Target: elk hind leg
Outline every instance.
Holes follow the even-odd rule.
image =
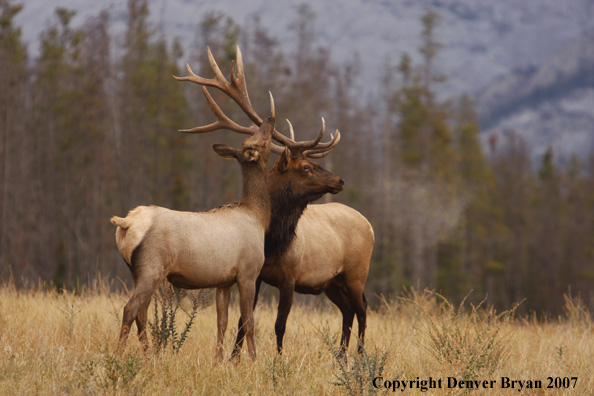
[[[357,317],[358,325],[358,352],[361,353],[363,349],[366,326],[366,317],[367,301],[364,292],[364,284],[360,282],[351,282],[350,284],[346,281],[347,294],[350,299],[353,308]]]
[[[127,341],[132,323],[136,321],[138,329],[139,338],[146,348],[149,345],[146,337],[146,325],[148,308],[150,304],[150,300],[161,279],[159,278],[154,279],[146,277],[137,280],[135,289],[132,296],[124,308],[118,348],[119,352],[123,351]]]
[[[341,340],[340,343],[342,352],[345,353],[348,349],[355,313],[349,298],[339,284],[331,283],[324,291],[327,296],[340,310],[343,317]]]
[[[138,336],[143,346],[145,353],[149,347],[148,340],[146,332],[146,328],[148,317],[148,310],[150,303],[143,306],[143,307],[138,314],[136,318],[136,323],[138,332]],[[149,300],[150,302],[150,297]]]

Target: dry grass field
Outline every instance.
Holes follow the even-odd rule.
[[[275,312],[271,305],[263,304],[256,310],[258,359],[253,363],[245,354],[239,363],[228,362],[214,364],[213,357],[216,339],[216,317],[213,305],[200,310],[185,342],[175,351],[168,345],[160,352],[143,353],[134,331],[123,354],[119,355],[115,352],[123,305],[127,302],[127,295],[109,293],[105,285],[99,285],[78,295],[64,294],[35,288],[25,291],[6,285],[0,287],[0,395],[7,395],[136,395],[331,395],[340,394],[467,395],[517,394],[530,395],[594,395],[594,334],[591,317],[578,300],[566,297],[566,315],[543,322],[515,317],[512,310],[500,314],[483,307],[452,306],[433,293],[410,293],[410,298],[384,304],[380,309],[369,312],[365,355],[356,355],[353,341],[346,361],[337,354],[337,342],[341,321],[338,310],[324,303],[295,306],[289,318],[283,357],[276,356],[273,327]],[[226,356],[230,354],[238,313],[237,303],[230,307],[230,322],[226,342]],[[181,334],[189,316],[180,309],[177,316],[177,328]]]

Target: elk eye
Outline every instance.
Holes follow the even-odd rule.
[[[311,172],[311,167],[308,165],[304,165],[303,170],[306,172]]]

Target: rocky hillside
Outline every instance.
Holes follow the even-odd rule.
[[[594,54],[594,2],[590,0],[547,0],[531,1],[501,0],[489,2],[466,0],[347,0],[331,1],[305,0],[298,2],[287,0],[149,0],[152,18],[168,37],[179,36],[186,47],[192,47],[197,23],[205,12],[215,10],[230,16],[241,26],[249,26],[257,16],[282,45],[291,48],[295,35],[291,28],[299,4],[306,2],[315,15],[314,26],[317,44],[328,47],[336,61],[349,60],[356,56],[360,59],[361,75],[358,84],[372,95],[377,88],[386,62],[396,63],[404,52],[416,55],[421,27],[419,20],[427,7],[433,7],[442,16],[437,35],[443,46],[437,65],[450,78],[443,90],[448,95],[468,94],[476,100],[485,134],[513,130],[523,135],[536,156],[550,145],[554,146],[559,158],[575,151],[584,156],[594,148]],[[74,24],[83,23],[86,17],[106,8],[110,11],[114,37],[122,34],[126,21],[126,2],[113,0],[94,1],[86,0],[20,0],[26,6],[17,19],[34,55],[37,51],[37,38],[40,31],[53,21],[53,9],[57,6],[78,10]]]
[[[594,30],[590,32],[572,41],[550,59],[537,66],[515,71],[495,81],[486,89],[476,95],[481,122],[487,134],[514,131],[522,134],[530,144],[533,154],[538,157],[551,145],[561,161],[567,160],[571,152],[583,157],[594,151]]]

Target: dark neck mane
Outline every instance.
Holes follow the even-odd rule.
[[[278,257],[285,253],[295,238],[295,231],[298,221],[310,200],[306,197],[298,196],[292,193],[290,184],[281,190],[270,192],[271,215],[270,225],[265,235],[265,254],[266,258],[273,257]]]

